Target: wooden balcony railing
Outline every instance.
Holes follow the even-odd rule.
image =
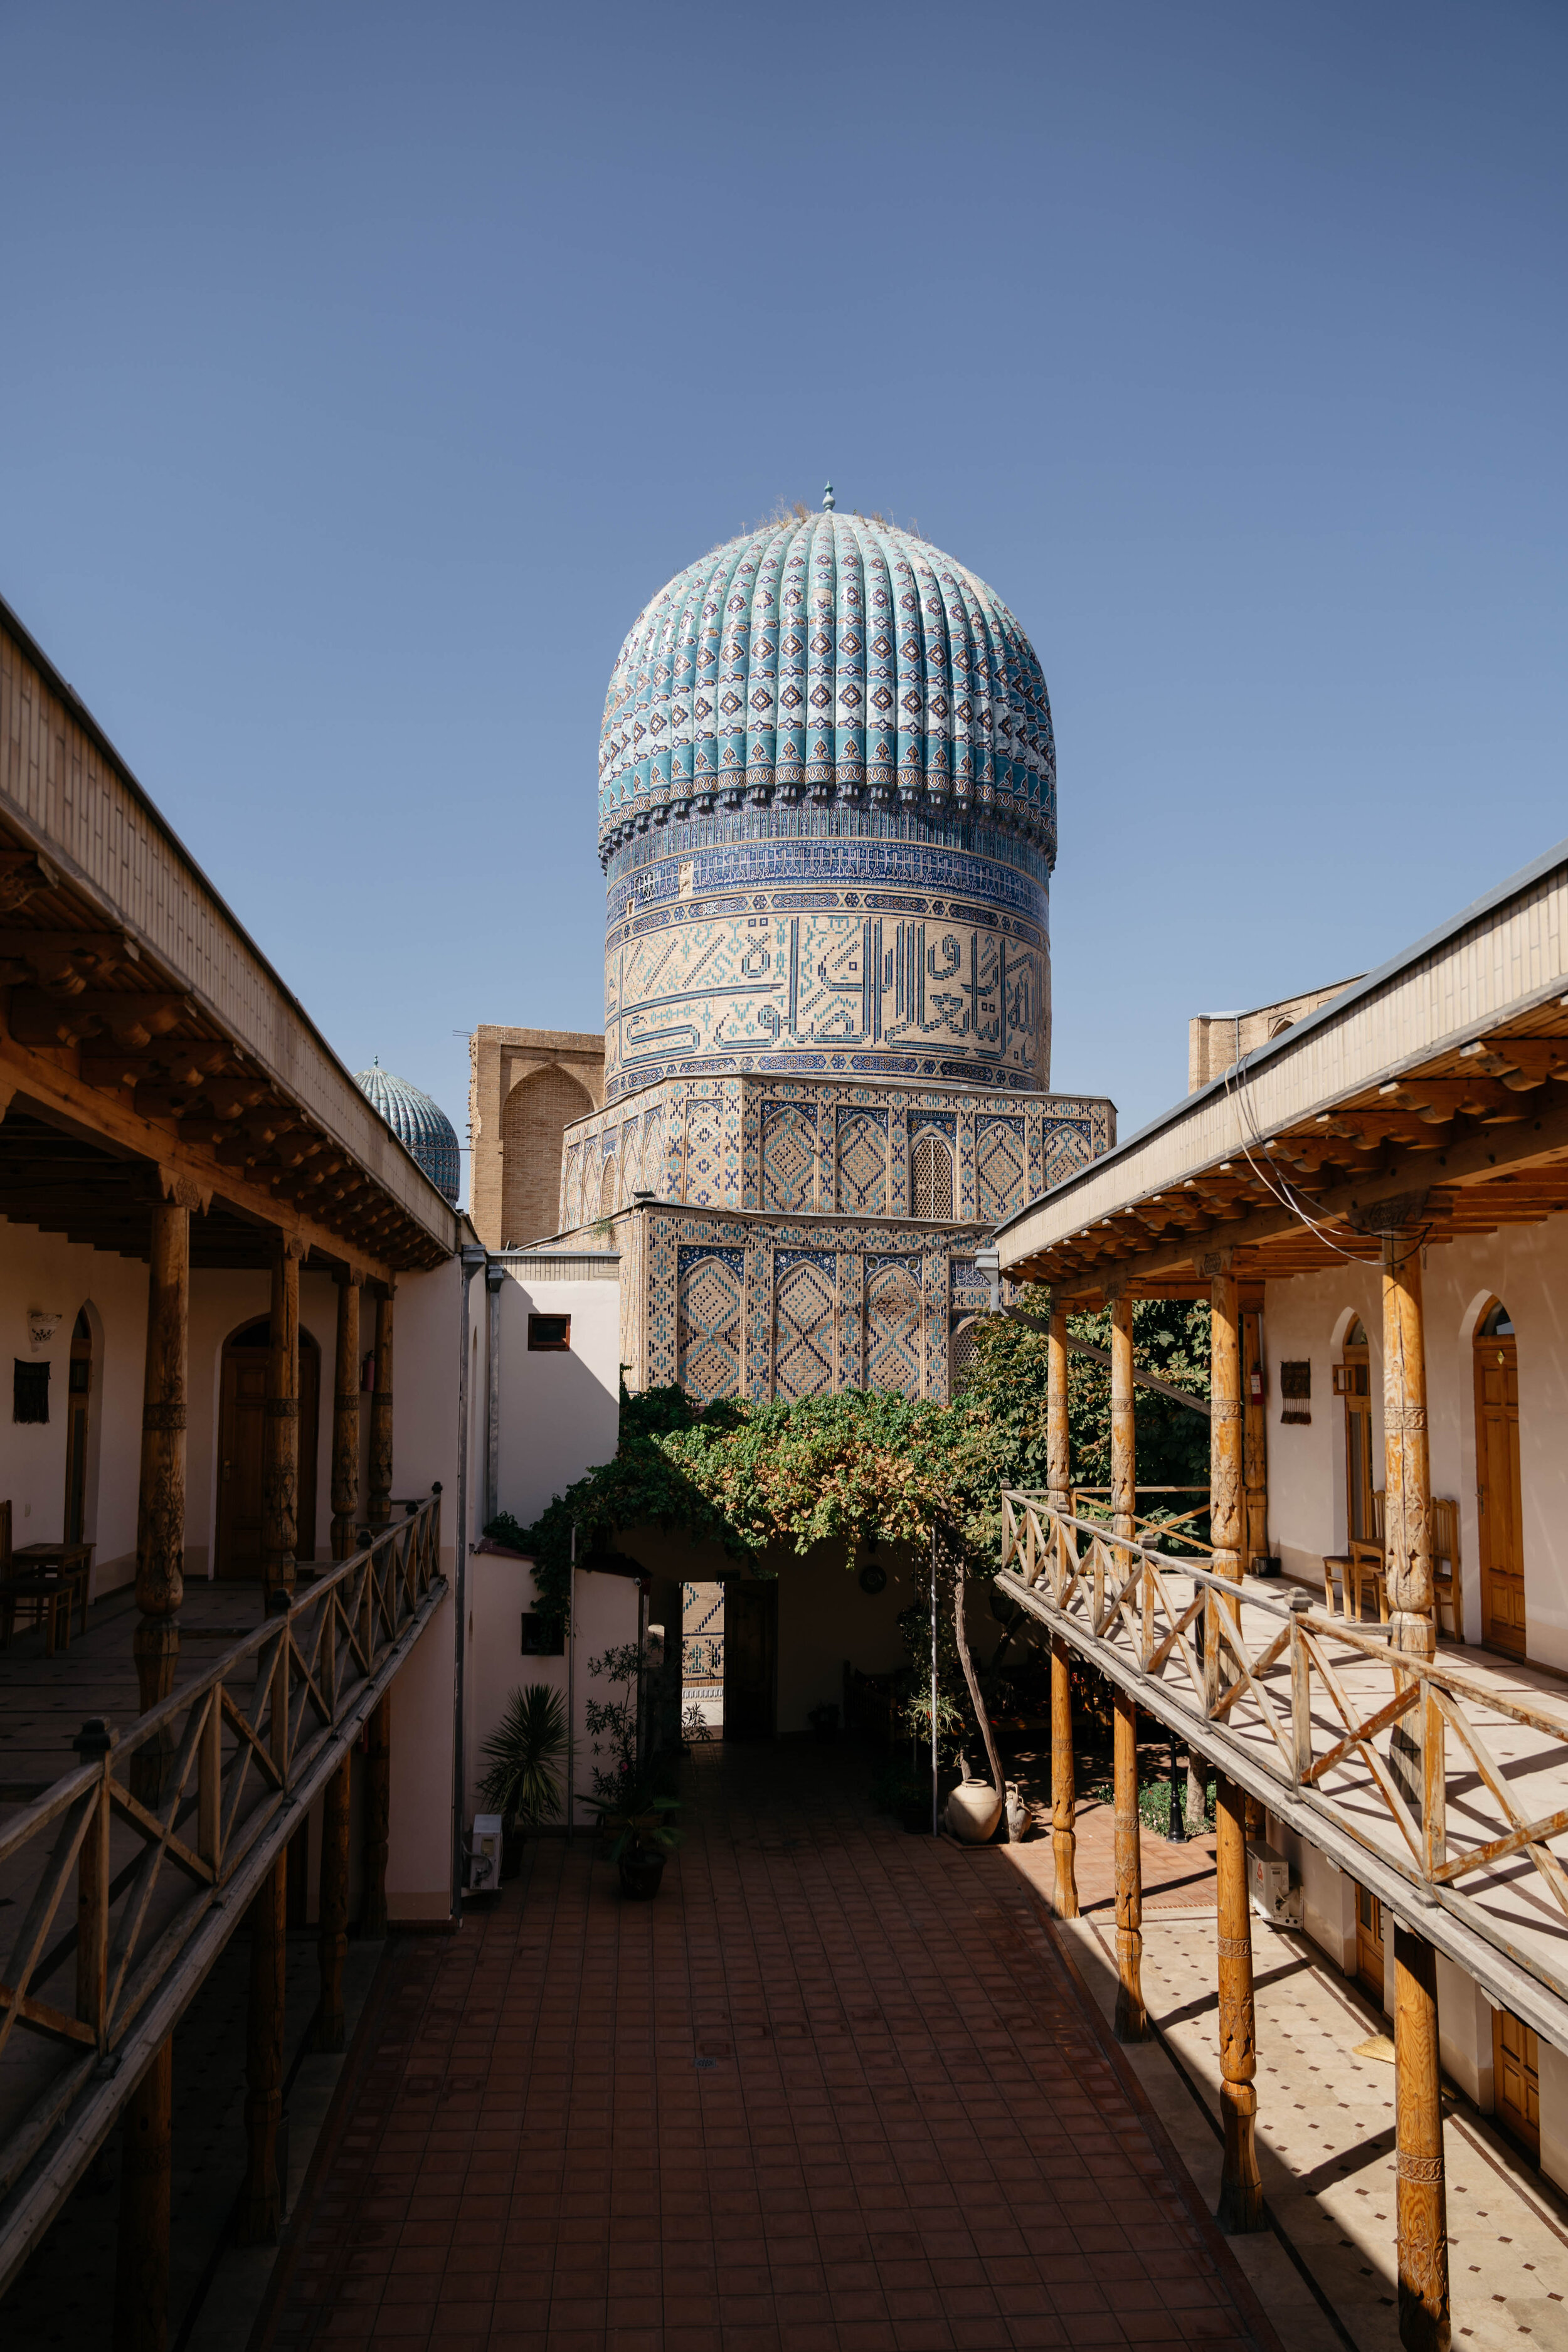
[[[84,1761],[0,1827],[0,1886],[21,1916],[0,1980],[0,2289],[16,2272],[70,2179],[89,2158],[149,2052],[161,2044],[321,1784],[353,1739],[446,1590],[440,1569],[438,1495],[318,1579],[124,1730],[88,1724],[75,1744]]]
[[[1536,1697],[1522,1675],[1500,1666],[1472,1672],[1392,1650],[1388,1628],[1331,1617],[1304,1591],[1232,1581],[1140,1541],[1117,1541],[1099,1524],[1051,1509],[1047,1496],[1008,1490],[1003,1496],[1002,1585],[1162,1721],[1187,1731],[1194,1746],[1479,1977],[1498,2000],[1556,2041],[1568,2026],[1568,1871],[1551,1845],[1568,1832],[1568,1709]]]

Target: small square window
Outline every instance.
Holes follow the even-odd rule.
[[[559,1617],[547,1617],[539,1612],[528,1612],[521,1614],[521,1654],[525,1656],[552,1656],[563,1654],[563,1620]]]
[[[567,1315],[530,1313],[528,1319],[528,1347],[530,1351],[571,1351],[571,1318]]]

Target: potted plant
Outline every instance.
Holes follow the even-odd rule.
[[[512,1691],[499,1726],[483,1745],[481,1752],[489,1768],[480,1784],[480,1797],[488,1808],[501,1816],[503,1829],[502,1879],[515,1877],[521,1867],[522,1844],[526,1832],[562,1812],[561,1778],[570,1747],[564,1704],[561,1694],[546,1683],[534,1683]]]
[[[622,1776],[610,1792],[587,1800],[587,1809],[597,1816],[601,1834],[610,1840],[609,1858],[617,1864],[623,1895],[632,1900],[649,1900],[658,1893],[667,1855],[679,1843],[681,1834],[669,1817],[679,1809],[679,1800],[657,1792],[649,1776],[633,1771]]]

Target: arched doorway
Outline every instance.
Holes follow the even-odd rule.
[[[520,1246],[556,1233],[561,1227],[560,1187],[564,1126],[590,1114],[595,1107],[586,1090],[566,1072],[552,1065],[532,1073],[510,1089],[501,1114],[501,1246]]]
[[[265,1315],[233,1334],[224,1347],[221,1372],[219,1430],[219,1491],[215,1571],[217,1576],[252,1578],[260,1576],[263,1440],[270,1325]],[[320,1352],[315,1339],[301,1328],[300,1334],[300,1421],[296,1559],[308,1561],[315,1559],[316,1475],[319,1444]]]
[[[1521,1658],[1526,1654],[1527,1643],[1521,1520],[1517,1353],[1513,1322],[1504,1304],[1495,1300],[1477,1328],[1474,1345],[1478,1497],[1483,1641]]]
[[[89,1418],[91,1393],[92,1339],[90,1323],[85,1307],[78,1313],[70,1344],[67,1410],[66,1486],[64,1510],[64,1541],[70,1543],[84,1541],[87,1507]]]
[[[1347,1535],[1350,1539],[1372,1540],[1375,1536],[1369,1346],[1363,1324],[1357,1318],[1346,1335],[1334,1384],[1343,1396],[1345,1412],[1347,1501]]]

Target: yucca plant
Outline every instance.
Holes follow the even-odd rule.
[[[531,1830],[562,1814],[562,1775],[569,1759],[570,1743],[563,1695],[547,1684],[534,1683],[513,1690],[498,1727],[484,1743],[481,1752],[489,1767],[479,1790],[486,1806],[500,1815],[505,1828],[513,1832]]]

